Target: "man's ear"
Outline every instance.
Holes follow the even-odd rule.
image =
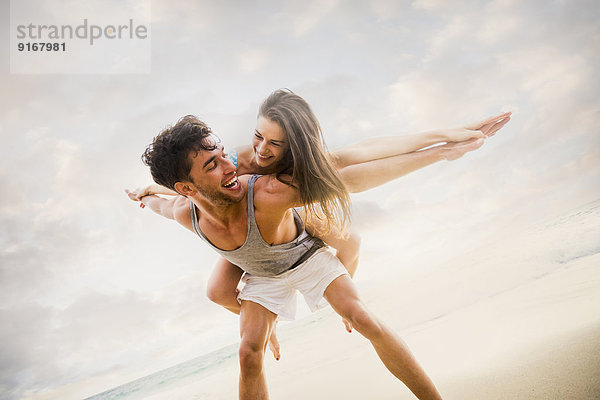
[[[196,190],[189,182],[176,182],[174,186],[175,191],[182,195],[187,196],[188,196],[192,194],[197,191]]]

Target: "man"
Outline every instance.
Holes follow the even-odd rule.
[[[338,314],[349,321],[355,329],[370,341],[385,366],[420,399],[441,399],[434,385],[399,337],[368,311],[360,299],[355,286],[338,259],[322,247],[322,241],[307,234],[294,208],[302,205],[297,189],[273,176],[236,176],[236,169],[206,125],[195,119],[185,118],[159,135],[144,153],[144,161],[150,166],[153,178],[159,184],[174,190],[183,196],[166,199],[153,195],[143,197],[142,201],[154,211],[177,222],[196,233],[220,254],[249,273],[245,279],[246,284],[239,296],[241,341],[239,350],[240,370],[240,399],[268,399],[268,394],[263,369],[264,352],[278,315],[293,318],[296,289],[303,294],[312,310],[323,296]],[[428,154],[445,151],[445,158],[457,158],[466,152],[479,146],[450,146],[430,149]],[[429,157],[424,152],[416,157]]]

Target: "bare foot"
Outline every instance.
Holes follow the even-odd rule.
[[[439,147],[443,150],[445,160],[452,161],[461,158],[465,154],[471,151],[477,150],[479,148],[484,144],[484,139],[474,139],[466,141],[455,143],[448,143]]]
[[[347,332],[351,333],[352,331],[352,326],[351,322],[344,318],[342,318],[342,321],[346,328]]]
[[[276,323],[275,323],[269,339],[269,348],[273,354],[274,358],[277,360],[281,359],[280,358],[280,345],[277,338],[276,333]]]

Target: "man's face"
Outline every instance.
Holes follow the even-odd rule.
[[[197,191],[210,201],[219,205],[226,205],[238,202],[244,197],[244,192],[236,174],[236,169],[231,160],[227,157],[221,144],[217,144],[217,148],[211,151],[203,150],[197,152],[191,152],[189,156],[192,162],[192,166],[190,171],[190,175],[193,184]]]

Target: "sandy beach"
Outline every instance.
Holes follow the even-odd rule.
[[[544,221],[516,235],[509,235],[435,265],[401,283],[381,282],[362,289],[369,307],[400,334],[435,381],[443,396],[448,399],[600,399],[600,284],[598,243],[600,222],[600,202],[595,202],[556,218]],[[272,399],[410,399],[415,397],[382,366],[367,341],[356,333],[346,334],[337,316],[329,308],[279,328],[283,357],[276,363],[269,354],[266,367]],[[151,398],[237,399],[237,361],[234,356],[202,381],[192,379]]]

